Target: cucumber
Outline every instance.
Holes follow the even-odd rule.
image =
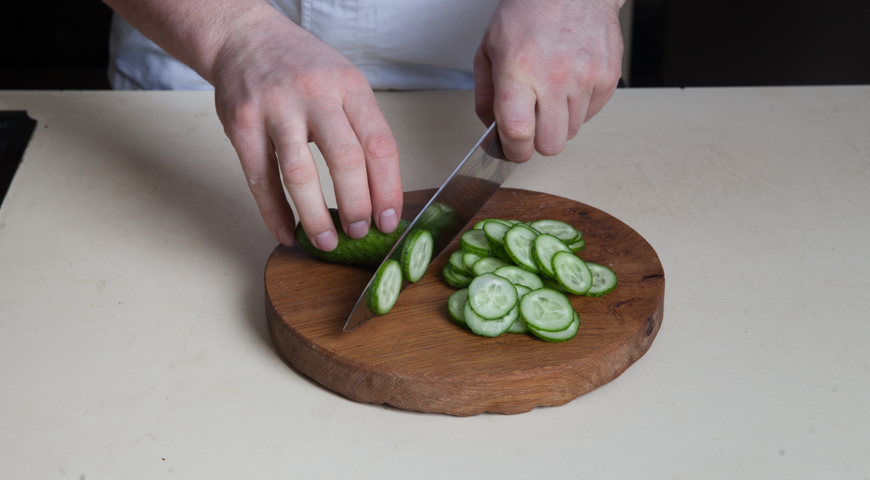
[[[473,274],[472,272],[473,266],[476,262],[482,258],[482,257],[471,253],[465,252],[462,258],[464,264],[466,268],[466,270],[469,274]]]
[[[471,273],[475,276],[482,275],[488,273],[493,273],[497,269],[509,265],[508,263],[493,257],[486,257],[488,258],[483,258],[475,262]]]
[[[485,319],[492,320],[501,318],[508,314],[517,304],[517,289],[507,280],[491,273],[487,273],[474,278],[469,286],[468,303],[474,312]]]
[[[507,331],[507,333],[526,333],[528,329],[521,315],[518,315],[518,317],[510,327]],[[528,293],[532,290],[527,287],[523,285],[515,285],[518,295],[518,299],[521,300],[524,295]]]
[[[567,341],[575,337],[578,331],[580,324],[579,315],[574,311],[574,319],[569,326],[569,327],[564,330],[556,332],[550,332],[537,329],[531,326],[527,327],[529,332],[530,332],[535,336],[545,341],[555,343]]]
[[[505,250],[504,239],[505,235],[510,228],[510,226],[497,221],[490,221],[485,223],[482,229],[484,232],[488,245],[495,256],[507,262],[512,262],[512,259]]]
[[[541,331],[552,332],[562,331],[569,327],[574,318],[574,309],[570,302],[564,294],[547,288],[541,288],[525,295],[520,302],[520,312],[528,327]],[[473,294],[470,290],[469,301]]]
[[[585,239],[579,239],[581,240],[575,242],[568,245],[572,252],[576,253],[582,251],[585,247]]]
[[[496,319],[490,320],[479,316],[467,301],[464,311],[467,326],[478,335],[488,337],[496,337],[507,331],[519,317],[519,310],[515,305],[507,315]]]
[[[482,229],[486,222],[497,222],[505,224],[507,226],[511,226],[514,221],[510,220],[499,219],[491,218],[481,220],[474,225],[473,229]]]
[[[593,278],[589,268],[585,262],[571,252],[558,251],[553,257],[552,263],[556,278],[559,284],[563,286],[565,290],[573,294],[579,295],[583,295],[591,288]]]
[[[398,261],[391,259],[385,262],[378,270],[371,286],[367,294],[367,302],[371,310],[378,315],[383,315],[389,312],[397,301],[401,289],[402,281],[402,269]]]
[[[592,285],[585,295],[592,297],[600,297],[612,291],[617,285],[617,275],[609,268],[595,263],[587,262],[586,264],[590,270],[592,277]]]
[[[536,237],[533,246],[533,255],[536,263],[540,269],[542,274],[551,279],[555,279],[555,273],[552,269],[552,259],[555,254],[560,251],[571,252],[569,247],[562,241],[553,235],[547,234],[541,234]]]
[[[506,233],[504,237],[504,244],[506,252],[515,264],[532,273],[537,274],[540,270],[534,259],[533,252],[534,241],[539,234],[536,230],[524,224],[515,224]]]
[[[451,295],[448,299],[448,312],[452,321],[458,325],[463,326],[467,326],[464,313],[466,301],[468,296],[468,288],[463,288],[451,294]]]
[[[573,226],[564,222],[553,220],[539,220],[531,223],[530,226],[539,232],[552,235],[558,238],[567,244],[568,244],[578,241],[582,238],[582,234]]]
[[[449,261],[450,265],[455,269],[455,271],[464,275],[470,275],[471,273],[469,269],[467,268],[463,258],[466,253],[461,248],[451,254]]]
[[[493,273],[507,279],[516,286],[521,285],[527,287],[531,290],[535,290],[544,287],[544,285],[540,277],[521,268],[513,265],[498,267]]]
[[[384,234],[375,228],[373,222],[367,235],[359,239],[352,239],[343,232],[337,209],[329,209],[338,235],[338,245],[334,250],[327,252],[317,249],[313,244],[302,227],[301,223],[297,224],[295,231],[297,242],[304,250],[316,257],[330,262],[354,265],[372,268],[378,267],[402,234],[409,225],[409,221],[401,220],[396,230],[390,234]]]
[[[472,229],[462,234],[460,241],[462,249],[467,252],[475,254],[481,257],[490,257],[492,254],[490,247],[486,240],[485,233],[480,229]]]
[[[456,288],[465,288],[469,286],[473,278],[473,277],[464,275],[457,273],[450,263],[447,263],[442,270],[442,276],[448,284]]]
[[[422,229],[410,232],[403,244],[401,257],[402,261],[403,272],[407,280],[414,283],[420,280],[424,275],[430,263],[434,246],[434,240],[432,234],[427,230]]]

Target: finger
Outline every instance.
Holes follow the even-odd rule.
[[[490,126],[495,119],[493,110],[494,90],[492,70],[492,64],[486,53],[484,42],[478,49],[474,59],[473,68],[475,91],[475,110],[477,115],[485,125]]]
[[[501,81],[496,80],[494,100],[494,113],[505,155],[509,160],[517,162],[524,162],[530,159],[534,152],[534,141],[536,121],[535,110],[536,96],[534,91],[528,83],[508,79]]]
[[[584,122],[589,120],[600,111],[615,93],[617,82],[597,83],[590,97],[588,108],[584,117]]]
[[[261,122],[240,122],[227,122],[227,134],[237,153],[249,187],[265,224],[277,241],[286,246],[292,246],[295,242],[294,228],[295,224],[293,213],[284,194],[277,165],[274,158],[274,151]],[[239,123],[249,124],[240,128]]]
[[[581,128],[582,124],[587,120],[587,114],[592,93],[591,89],[586,89],[568,97],[568,110],[569,114],[568,127],[568,139],[573,139],[577,134]]]
[[[284,183],[296,207],[303,228],[315,247],[323,251],[332,251],[337,245],[338,239],[333,222],[324,201],[316,165],[307,142],[307,129],[303,124],[287,124],[271,125],[270,131],[274,144]]]
[[[311,117],[311,130],[329,168],[334,185],[339,214],[344,232],[352,238],[361,238],[368,233],[371,216],[371,196],[369,191],[365,157],[360,143],[351,127],[344,111],[339,109],[315,110]]]
[[[541,154],[547,156],[557,155],[563,151],[568,138],[569,124],[569,110],[567,97],[560,92],[555,94],[539,95],[536,110],[536,125],[534,141],[535,149]]]
[[[397,228],[403,205],[403,194],[397,143],[372,93],[367,93],[346,98],[345,111],[351,127],[356,134],[364,154],[371,205],[371,210],[377,228],[384,233],[392,233]]]

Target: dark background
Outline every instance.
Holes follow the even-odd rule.
[[[629,86],[637,87],[863,84],[870,84],[870,2],[863,0],[634,0]],[[108,38],[111,10],[97,0],[0,0],[0,89],[107,89]]]

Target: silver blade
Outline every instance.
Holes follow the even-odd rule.
[[[424,207],[387,255],[384,261],[391,259],[399,260],[407,234],[416,228],[425,228],[433,234],[434,244],[432,259],[436,258],[497,190],[515,168],[517,164],[504,159],[495,123],[493,123],[465,158]],[[344,327],[344,331],[353,330],[377,315],[368,307],[367,296],[374,280],[374,274],[363,291]],[[401,288],[402,292],[411,283],[404,279]]]

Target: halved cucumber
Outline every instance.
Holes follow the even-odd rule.
[[[388,313],[397,301],[401,289],[402,281],[402,269],[398,261],[391,259],[384,262],[376,274],[372,284],[367,294],[367,299],[369,306],[374,313],[381,315]]]
[[[525,224],[515,224],[506,233],[504,237],[504,244],[506,252],[513,261],[520,267],[532,273],[538,274],[539,268],[534,260],[533,247],[535,239],[540,233]]]
[[[410,233],[404,243],[402,250],[402,262],[403,272],[407,280],[413,283],[419,281],[424,275],[430,263],[433,251],[434,241],[432,234],[427,230],[416,230]]]
[[[547,288],[541,288],[525,295],[520,302],[520,313],[529,327],[548,332],[555,332],[567,329],[574,319],[574,309],[570,302],[564,294]]]
[[[578,331],[580,324],[579,315],[574,311],[574,319],[565,330],[554,332],[545,331],[537,329],[531,326],[527,327],[529,332],[545,341],[555,343],[567,341],[575,337]]]
[[[577,229],[571,225],[561,221],[545,219],[532,222],[530,226],[539,232],[552,235],[558,238],[567,244],[568,244],[578,241],[582,238],[582,234]]]
[[[493,257],[489,257],[485,258],[482,258],[473,265],[471,273],[475,276],[482,275],[488,273],[493,273],[497,269],[509,265],[508,263]]]
[[[507,279],[516,286],[517,285],[522,285],[527,287],[532,290],[535,290],[543,287],[544,285],[540,277],[519,267],[511,265],[507,265],[498,268],[491,273],[493,273]]]
[[[589,290],[585,293],[586,296],[599,297],[608,293],[617,287],[617,276],[610,268],[594,263],[588,262],[586,263],[590,270],[592,277],[592,285]]]
[[[552,269],[552,260],[554,255],[560,251],[571,252],[569,247],[562,241],[553,235],[547,234],[541,234],[536,237],[533,246],[533,255],[536,263],[540,269],[542,274],[552,279],[555,279],[555,274]]]
[[[502,318],[510,312],[517,304],[517,291],[513,284],[501,277],[491,273],[487,273],[474,278],[469,286],[468,303],[477,314],[486,319],[491,320]]]
[[[448,312],[450,317],[453,322],[461,326],[467,326],[464,313],[466,301],[468,296],[468,288],[464,288],[452,293],[448,299]]]
[[[487,242],[484,231],[480,229],[473,229],[462,234],[460,241],[462,249],[467,252],[475,254],[481,257],[487,257],[492,256],[491,248]]]
[[[506,315],[500,318],[491,320],[483,318],[475,312],[468,302],[466,302],[464,313],[467,326],[476,334],[487,337],[496,337],[507,331],[515,322],[519,317],[519,311],[516,306]]]
[[[581,295],[585,294],[591,287],[593,278],[589,268],[581,259],[571,252],[560,251],[555,254],[552,261],[554,273],[559,284],[572,294]]]

